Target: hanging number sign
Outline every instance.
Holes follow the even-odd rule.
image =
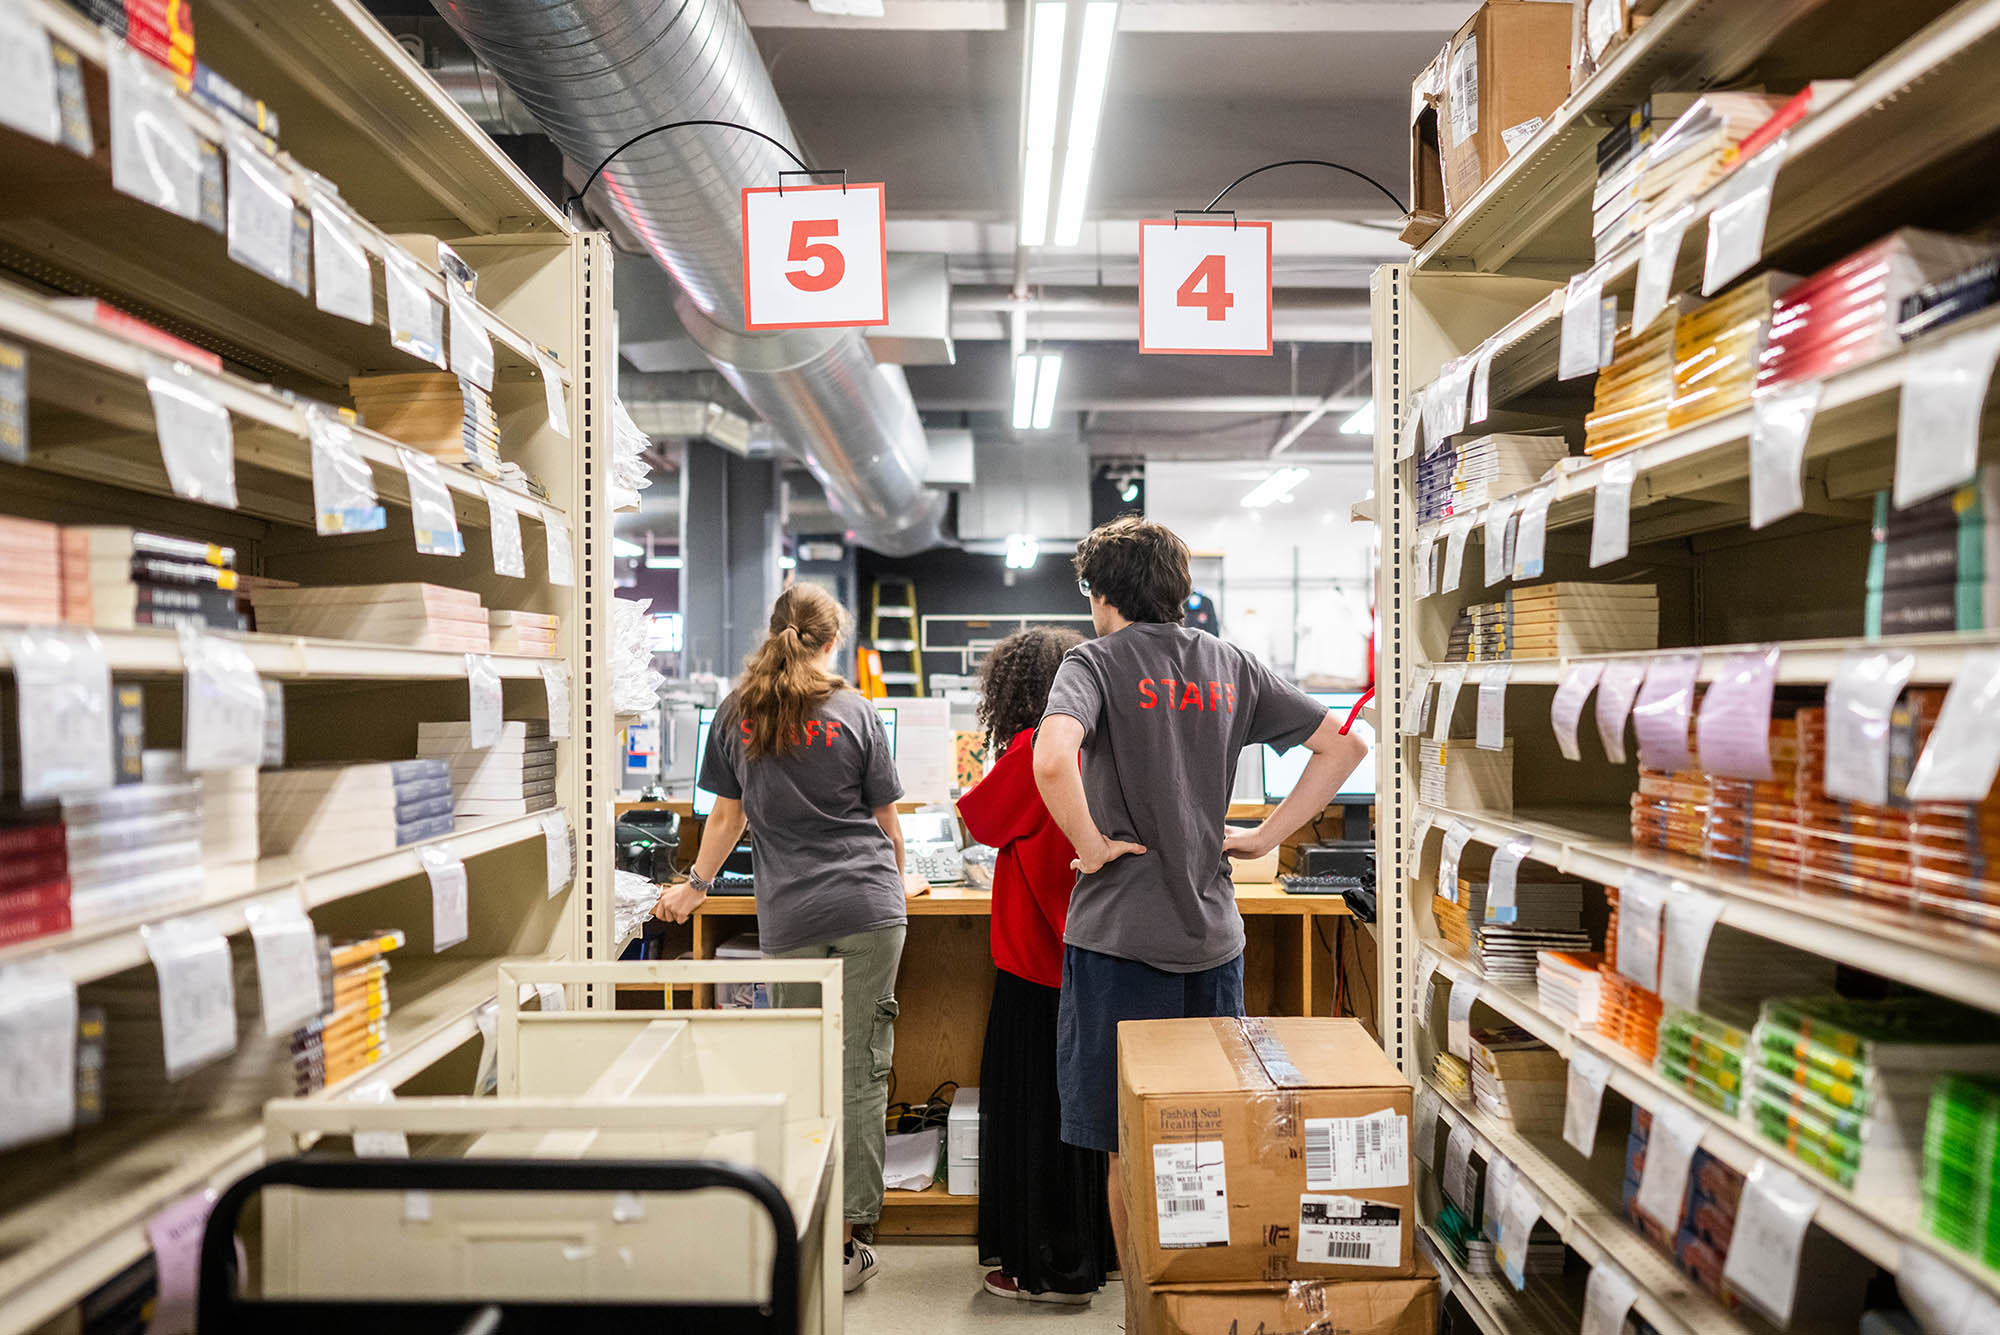
[[[881,326],[887,323],[885,186],[875,184],[785,185],[745,189],[742,194],[747,329]]]
[[[1140,352],[1149,354],[1268,355],[1272,352],[1271,249],[1272,227],[1269,222],[1147,220],[1140,223]]]

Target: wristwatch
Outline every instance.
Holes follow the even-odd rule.
[[[714,880],[705,880],[690,868],[688,875],[688,883],[705,896],[714,892],[715,884]]]

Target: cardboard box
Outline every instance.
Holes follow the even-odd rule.
[[[1548,0],[1488,0],[1455,35],[1447,48],[1444,99],[1439,117],[1447,214],[1460,208],[1547,116],[1557,109],[1568,94],[1572,14],[1569,5]]]
[[[1257,1283],[1299,1279],[1382,1279],[1415,1275],[1413,1180],[1408,1162],[1412,1089],[1358,1022],[1350,1019],[1194,1019],[1126,1023],[1119,1026],[1120,1164],[1139,1279],[1148,1284]]]
[[[1150,1289],[1142,1297],[1137,1335],[1309,1335],[1434,1335],[1440,1298],[1438,1281],[1426,1265],[1423,1275],[1409,1278],[1361,1281],[1304,1281],[1268,1284],[1165,1286]]]
[[[1450,47],[1447,43],[1413,81],[1411,100],[1411,145],[1409,198],[1411,206],[1399,239],[1414,247],[1420,247],[1442,226],[1446,215],[1440,145],[1439,110],[1443,97],[1446,62]]]

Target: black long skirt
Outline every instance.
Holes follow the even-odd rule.
[[[1101,1288],[1116,1259],[1107,1203],[1108,1156],[1066,1145],[1060,1140],[1057,1074],[1057,1021],[1060,991],[997,970],[984,1045],[980,1091],[981,1133],[978,1224],[981,1255],[1030,1292],[1090,1293]]]

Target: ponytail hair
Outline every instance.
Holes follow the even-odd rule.
[[[829,593],[814,585],[794,584],[776,599],[768,625],[769,635],[746,661],[737,691],[738,707],[750,726],[745,751],[747,760],[787,752],[799,744],[807,721],[845,682],[822,669],[819,661],[827,646],[842,640],[848,626],[845,610]]]

